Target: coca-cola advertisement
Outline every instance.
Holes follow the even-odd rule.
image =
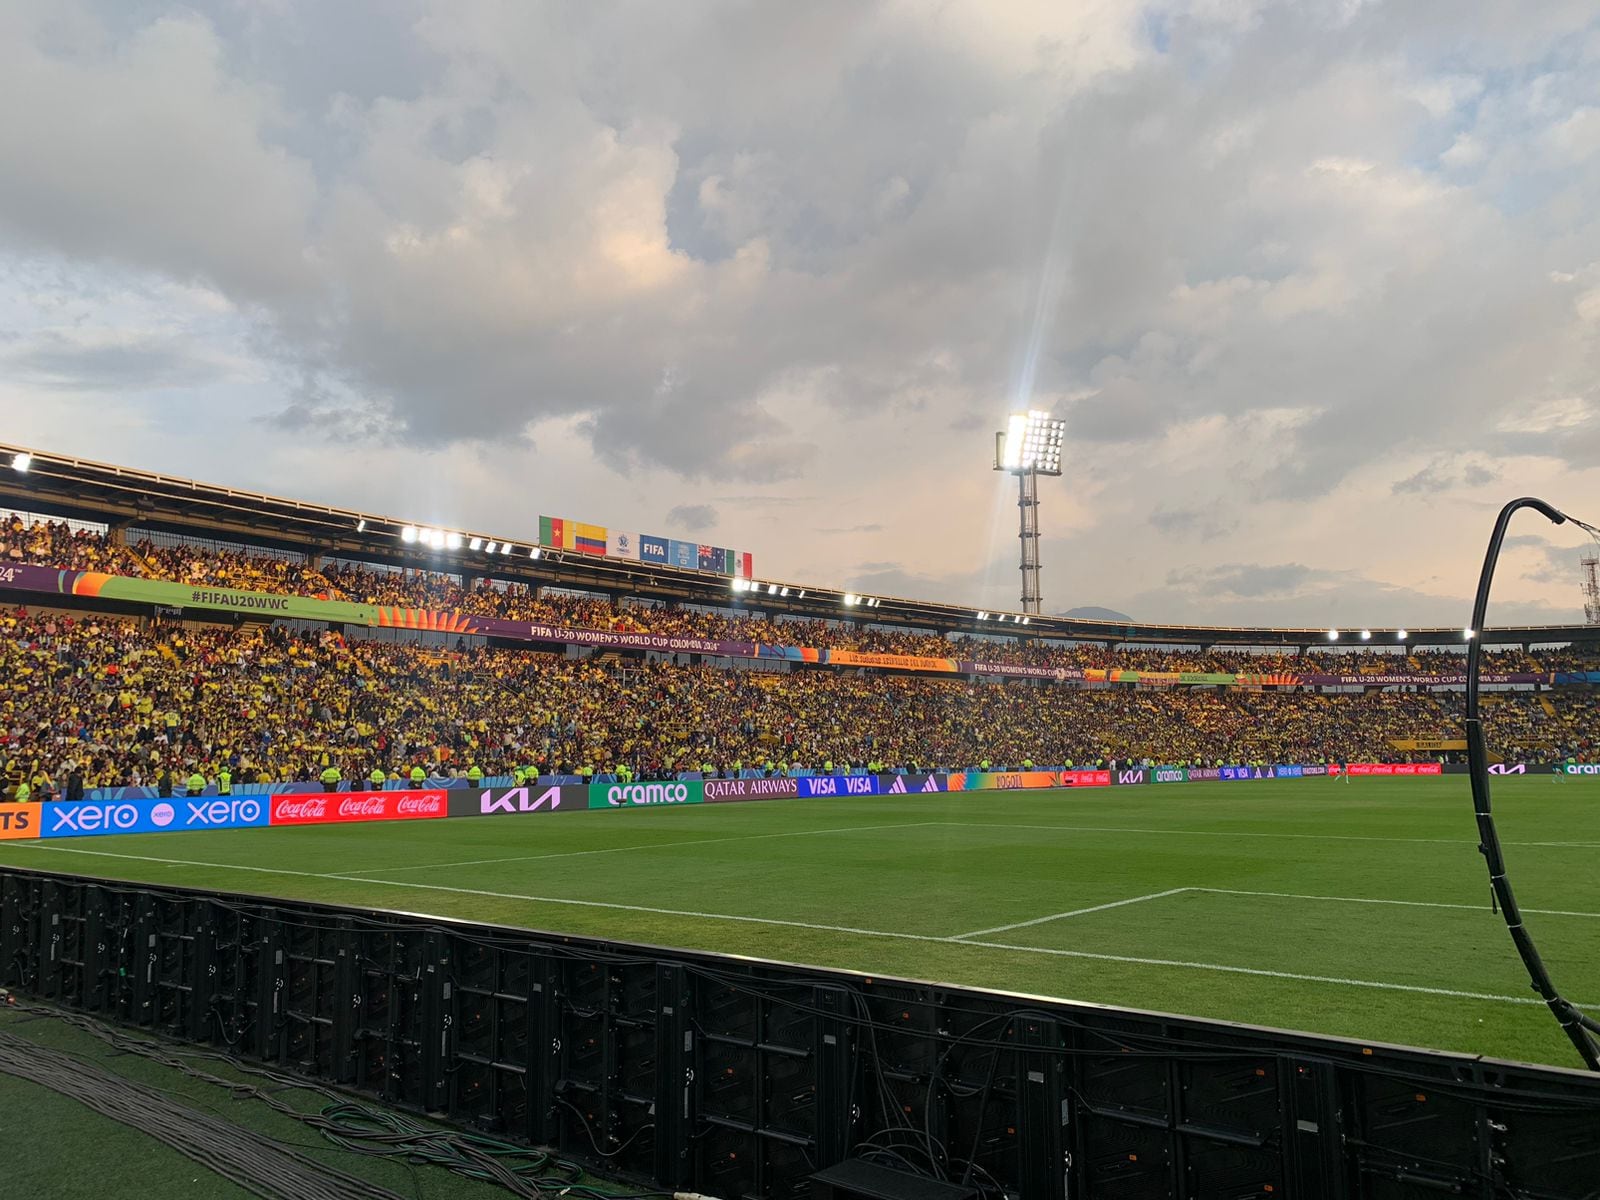
[[[315,793],[277,796],[272,799],[270,822],[272,826],[438,818],[448,816],[448,797],[444,790],[421,790],[363,793]]]

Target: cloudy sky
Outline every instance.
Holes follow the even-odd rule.
[[[1592,0],[1152,0],[601,4],[223,0],[180,7],[130,0],[10,0],[0,5],[0,439],[216,481],[529,537],[541,512],[753,550],[760,576],[1015,607],[1015,496],[992,470],[993,434],[1013,406],[1052,408],[1070,424],[1065,476],[1042,486],[1046,607],[1106,604],[1142,619],[1360,624],[1460,621],[1494,509],[1525,491],[1600,519],[1600,22]],[[1503,568],[1501,619],[1578,618],[1579,536],[1526,520]]]

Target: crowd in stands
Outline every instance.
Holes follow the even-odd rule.
[[[164,540],[163,545],[138,537],[129,550],[96,533],[70,529],[62,522],[25,523],[13,514],[0,525],[0,553],[6,560],[118,572],[191,584],[341,599],[383,606],[439,610],[581,628],[1071,668],[1281,674],[1333,673],[1369,676],[1464,671],[1464,655],[1447,651],[1310,650],[1153,649],[937,635],[854,622],[794,619],[696,608],[670,608],[645,602],[536,590],[519,583],[483,579],[468,587],[456,576],[328,560],[316,566],[303,557]],[[1594,662],[1569,650],[1543,651],[1498,648],[1485,654],[1486,671],[1528,672],[1594,668]]]
[[[574,658],[528,650],[477,647],[460,650],[271,626],[235,628],[0,608],[0,763],[6,795],[57,796],[99,786],[164,784],[178,791],[190,777],[266,783],[334,776],[347,781],[410,775],[622,772],[642,778],[696,770],[872,767],[922,769],[1144,762],[1186,764],[1402,760],[1390,740],[1460,736],[1459,700],[1447,692],[1332,694],[1214,689],[1079,688],[830,670],[761,672]],[[1491,746],[1510,756],[1600,756],[1600,710],[1590,693],[1504,693],[1493,696],[1488,718]]]
[[[0,515],[0,562],[133,575],[141,574],[138,563],[121,547],[113,544],[102,535],[91,530],[74,527],[63,521],[26,521],[16,513]]]

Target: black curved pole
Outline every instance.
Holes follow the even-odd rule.
[[[1600,1024],[1587,1017],[1557,991],[1532,937],[1525,926],[1509,881],[1491,806],[1489,764],[1479,704],[1479,688],[1483,635],[1494,572],[1510,518],[1522,508],[1533,508],[1558,526],[1568,521],[1567,516],[1540,499],[1525,496],[1509,503],[1499,513],[1488,547],[1476,595],[1471,621],[1467,671],[1466,736],[1472,792],[1482,854],[1486,861],[1492,888],[1515,946],[1529,974],[1532,986],[1550,1009],[1589,1069],[1600,1072],[1600,1045],[1592,1034],[1600,1030]]]

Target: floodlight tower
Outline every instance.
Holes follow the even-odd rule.
[[[1041,608],[1037,480],[1039,475],[1061,476],[1060,462],[1065,423],[1044,412],[1031,410],[1009,416],[1006,430],[996,434],[995,470],[1014,474],[1018,479],[1019,531],[1022,583],[1021,604],[1023,613],[1038,614]]]

